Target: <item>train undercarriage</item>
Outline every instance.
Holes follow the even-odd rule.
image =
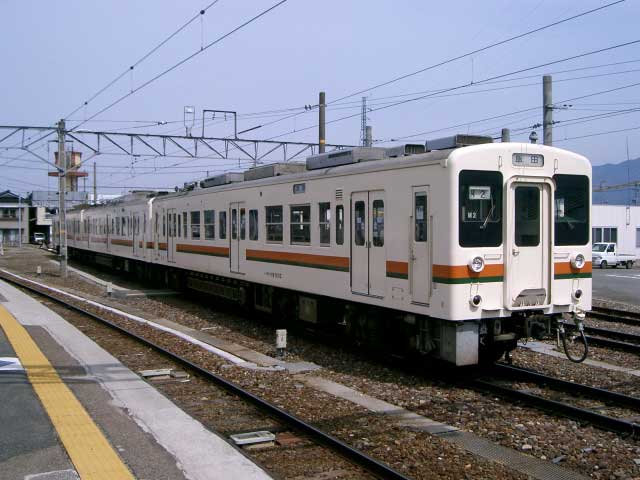
[[[470,365],[493,362],[504,356],[509,358],[519,339],[540,339],[553,337],[558,328],[562,328],[562,319],[548,316],[536,311],[518,312],[509,317],[464,321],[450,321],[290,290],[214,275],[201,273],[77,249],[69,248],[69,256],[80,262],[103,267],[134,276],[140,280],[180,291],[187,290],[223,299],[249,311],[260,312],[260,318],[269,319],[276,327],[327,332],[355,347],[371,352],[416,356],[425,359],[429,357],[458,365]]]

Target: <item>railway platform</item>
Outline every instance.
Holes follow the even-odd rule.
[[[269,475],[223,439],[205,428],[65,320],[44,305],[0,280],[0,414],[0,480],[145,479],[215,479],[220,478],[269,479]]]

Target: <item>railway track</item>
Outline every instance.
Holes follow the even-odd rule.
[[[555,400],[504,384],[505,380],[510,381],[532,383],[539,386],[553,388],[574,397],[578,395],[605,402],[616,406],[640,411],[640,398],[630,396],[582,384],[567,381],[529,370],[501,364],[496,364],[490,368],[483,370],[481,376],[472,379],[467,382],[469,386],[483,391],[487,391],[504,398],[521,402],[549,412],[593,425],[626,436],[640,438],[640,424],[602,414],[589,409],[579,407],[568,402]]]
[[[635,326],[640,326],[640,312],[634,312],[602,307],[594,307],[588,314],[587,318],[591,318],[601,320],[615,322]]]
[[[200,365],[94,312],[82,307],[54,292],[48,292],[35,285],[0,272],[1,279],[71,310],[94,320],[145,346],[149,347],[164,357],[214,384],[242,400],[249,403],[269,417],[275,419],[289,429],[305,436],[314,442],[333,451],[354,465],[364,470],[376,478],[405,480],[409,478],[385,464],[369,456],[364,453],[281,408],[271,403]]]

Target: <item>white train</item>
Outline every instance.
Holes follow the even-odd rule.
[[[67,235],[70,254],[180,286],[220,296],[296,321],[332,324],[359,342],[418,351],[458,365],[471,365],[514,349],[518,338],[551,335],[560,319],[579,321],[591,307],[591,165],[585,157],[557,148],[525,143],[489,143],[482,137],[457,136],[417,146],[402,146],[391,149],[361,148],[316,155],[303,164],[274,164],[212,178],[174,193],[138,192],[105,205],[73,210],[67,215]]]

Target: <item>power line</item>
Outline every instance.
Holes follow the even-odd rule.
[[[245,27],[257,20],[286,2],[288,0],[280,0],[280,1],[256,15],[230,31],[216,39],[192,54],[181,60],[177,63],[163,71],[121,97],[91,116],[89,118],[72,129],[72,131],[76,129],[80,126],[116,105],[125,99],[141,90],[152,83],[205,51]]]
[[[466,88],[473,86],[527,71],[535,70],[544,67],[604,52],[640,43],[640,39],[623,43],[571,56],[530,67],[520,69],[491,77],[472,83],[468,83],[442,89],[438,92],[395,102],[391,104],[372,109],[368,112],[374,112],[417,101],[432,97],[436,95]],[[308,130],[317,127],[318,124],[288,132],[269,138],[271,140],[286,135]],[[359,112],[326,122],[327,124],[334,123],[359,116]],[[411,136],[421,135],[421,133],[413,135],[398,138],[398,139],[413,137]],[[586,98],[593,95],[586,95],[588,96],[576,97],[576,99]],[[622,88],[611,89],[604,92],[614,91]],[[469,122],[462,124],[466,126]]]
[[[441,131],[484,122],[485,121],[497,119],[539,109],[539,105],[537,106],[531,107],[503,114],[496,115],[477,120],[466,122],[451,126],[404,136],[396,136],[389,140],[394,141],[412,138],[422,136]],[[573,101],[579,99],[591,97],[638,86],[640,85],[640,82],[634,82],[634,83],[619,87],[594,92],[584,95],[555,102],[555,105]]]
[[[219,0],[215,0],[201,10],[184,24],[162,41],[129,67],[99,90],[93,95],[74,110],[64,117],[65,121],[69,116],[73,115],[96,98],[122,78],[154,53],[183,30],[197,19],[202,17],[209,9],[219,2]]]
[[[360,90],[345,96],[339,98],[328,104],[330,104],[385,86],[410,77],[439,67],[493,48],[527,36],[553,27],[567,22],[596,12],[624,2],[626,0],[619,0],[569,17],[517,35],[508,38],[485,46],[452,58],[395,78],[381,83],[365,89]]]
[[[566,141],[579,139],[597,136],[605,135],[630,131],[639,130],[640,126],[637,126],[628,128],[624,129],[614,130],[592,133],[585,135],[573,137],[563,138],[565,139],[554,140],[554,143],[557,143]]]

